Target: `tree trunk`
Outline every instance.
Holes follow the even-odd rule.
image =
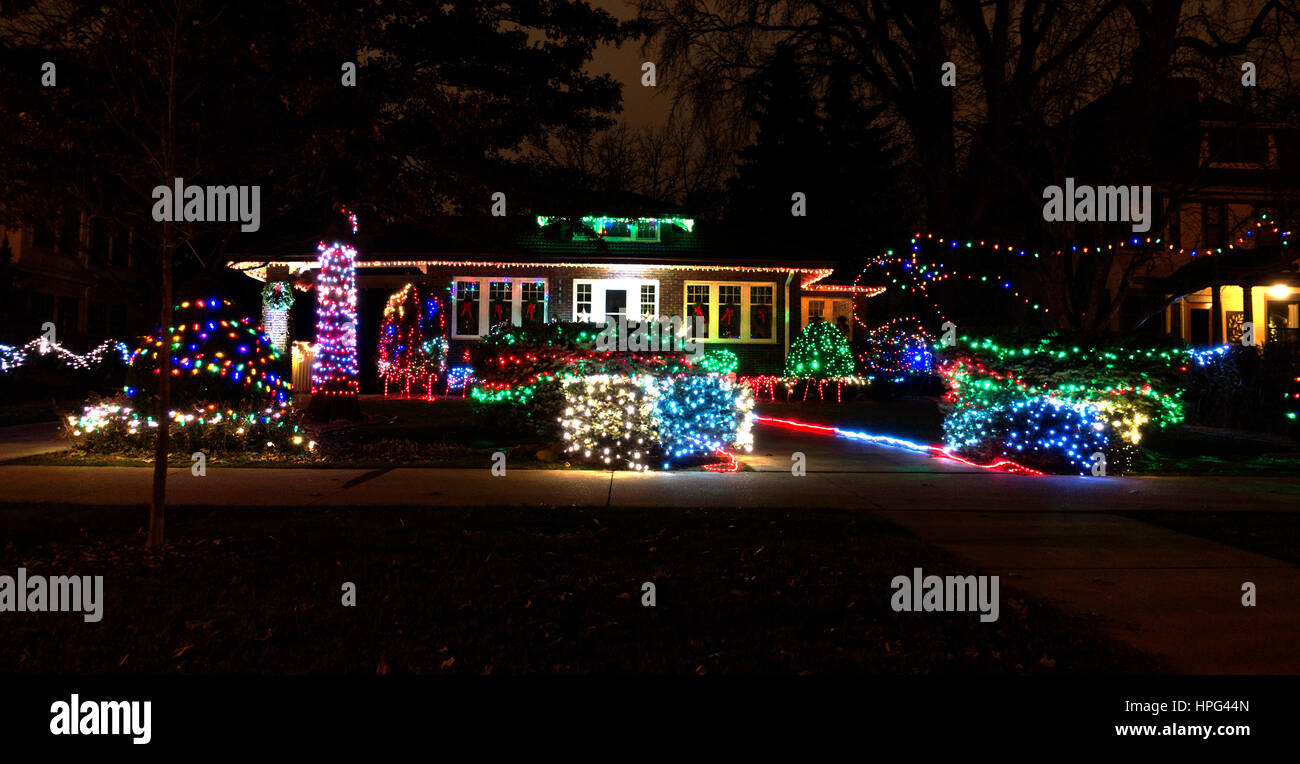
[[[159,382],[158,395],[158,428],[156,442],[151,505],[146,546],[152,549],[160,547],[164,542],[164,519],[170,428],[171,329],[173,316],[173,305],[172,262],[174,249],[169,222],[164,222],[164,232],[162,254],[162,276],[161,345],[158,355]]]
[[[173,316],[173,258],[175,246],[174,221],[164,219],[161,253],[162,281],[161,320],[160,335],[162,342],[158,356],[159,387],[158,392],[158,431],[156,441],[152,492],[146,548],[157,549],[164,544],[164,522],[170,427],[171,331]],[[162,146],[163,184],[171,185],[175,174],[175,152],[176,60],[179,48],[181,6],[178,2],[173,18],[173,32],[169,44],[169,67],[167,85],[167,112]]]

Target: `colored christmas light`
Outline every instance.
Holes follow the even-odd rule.
[[[581,223],[595,231],[600,231],[608,224],[614,223],[629,225],[635,225],[641,223],[649,223],[655,225],[662,225],[666,224],[679,226],[688,232],[692,232],[695,223],[694,219],[681,217],[665,217],[661,218],[649,217],[636,217],[582,216]],[[562,221],[564,217],[552,216],[537,216],[536,221],[539,228],[544,228],[554,223]]]
[[[381,323],[377,352],[379,377],[384,382],[384,394],[388,395],[390,386],[400,389],[409,396],[413,385],[424,387],[426,396],[432,396],[435,382],[446,369],[448,350],[446,301],[427,289],[407,284],[388,298]]]
[[[847,377],[854,375],[854,359],[847,340],[842,332],[835,326],[825,321],[813,321],[806,326],[791,346],[785,365],[785,376],[801,378],[824,378]]]
[[[177,323],[164,332],[160,330],[131,355],[130,365],[151,377],[159,374],[158,357],[164,342],[170,344],[170,360],[175,400],[200,402],[205,406],[213,400],[268,401],[277,405],[287,403],[292,392],[292,384],[275,370],[274,365],[282,358],[259,327],[249,317],[238,317],[230,312],[231,302],[213,298],[185,301],[173,307],[173,318]],[[140,391],[129,385],[124,392],[133,396]]]
[[[1136,446],[1149,426],[1165,428],[1183,421],[1183,379],[1190,363],[1204,364],[1223,353],[1227,346],[1199,351],[1172,344],[1137,347],[1085,344],[1058,338],[1000,340],[962,336],[955,348],[945,350],[938,370],[947,383],[945,429],[948,445],[957,450],[998,452],[1006,456],[1052,461],[1086,473],[1093,453],[1111,448],[1110,460],[1130,446]]]
[[[736,372],[739,366],[739,359],[733,351],[726,349],[712,349],[707,351],[699,363],[700,368],[709,373],[732,374]]]
[[[867,373],[895,379],[913,375],[930,373],[934,368],[933,337],[915,317],[898,318],[869,330],[864,340],[865,348],[860,357],[863,370]]]
[[[319,347],[312,370],[312,395],[335,395],[354,396],[358,394],[357,325],[356,250],[350,246],[336,242],[328,246],[322,242],[318,247],[320,254],[320,272],[316,281],[317,315],[316,340]]]
[[[566,451],[580,458],[608,465],[620,464],[635,471],[651,470],[654,461],[667,470],[679,459],[726,451],[730,448],[752,451],[753,396],[747,389],[719,375],[658,377],[647,375],[565,375],[560,381],[566,403],[560,421]]]
[[[1029,468],[1007,459],[999,459],[987,464],[977,464],[937,445],[928,445],[895,437],[848,430],[840,428],[772,417],[757,416],[754,421],[759,424],[777,426],[834,436],[875,445],[909,451],[947,459],[966,465],[983,469],[1029,475],[1044,475],[1041,471]]]

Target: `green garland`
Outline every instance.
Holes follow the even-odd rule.
[[[288,282],[268,282],[262,291],[263,304],[268,308],[276,310],[286,310],[292,306],[295,299],[292,285]]]

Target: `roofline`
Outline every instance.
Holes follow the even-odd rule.
[[[724,265],[711,261],[690,262],[679,260],[660,263],[650,262],[644,259],[629,259],[622,262],[518,261],[496,261],[457,259],[405,259],[399,260],[369,259],[356,261],[356,268],[392,268],[415,267],[427,272],[428,267],[487,267],[491,268],[514,267],[547,268],[625,268],[635,266],[681,270],[760,272],[778,272],[792,274],[808,274],[800,283],[801,288],[806,288],[830,276],[834,269],[834,264],[819,262],[803,266],[779,265],[777,261],[746,261],[742,264]],[[267,269],[272,266],[284,266],[298,272],[320,268],[319,259],[228,260],[226,267],[239,271],[259,281],[264,281]]]

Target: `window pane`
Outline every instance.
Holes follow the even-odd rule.
[[[738,285],[719,285],[718,320],[719,338],[739,338],[740,334],[742,286]]]
[[[650,284],[643,284],[640,288],[640,312],[643,317],[650,317],[655,315],[656,311],[656,295],[657,289],[656,285]]]
[[[457,333],[461,335],[479,335],[479,284],[475,281],[458,281],[456,285],[457,314],[456,321]]]
[[[770,286],[756,286],[751,288],[751,310],[750,314],[751,324],[750,339],[770,339],[772,335],[773,317],[772,312],[773,308],[774,288]]]
[[[508,282],[489,282],[489,326],[504,322],[508,323],[512,321],[511,298],[512,285]]]
[[[589,321],[591,316],[592,308],[592,294],[593,288],[590,283],[577,283],[575,289],[575,310],[578,321]]]
[[[546,284],[541,282],[528,282],[522,284],[521,299],[521,319],[525,322],[543,322],[545,318],[545,298]]]
[[[636,240],[644,240],[657,241],[659,238],[658,222],[642,221],[636,225]]]
[[[686,318],[691,330],[692,336],[707,338],[709,323],[709,285],[687,284],[687,293],[686,308],[687,314]],[[695,322],[697,317],[702,325],[702,331],[697,333],[695,329]]]

